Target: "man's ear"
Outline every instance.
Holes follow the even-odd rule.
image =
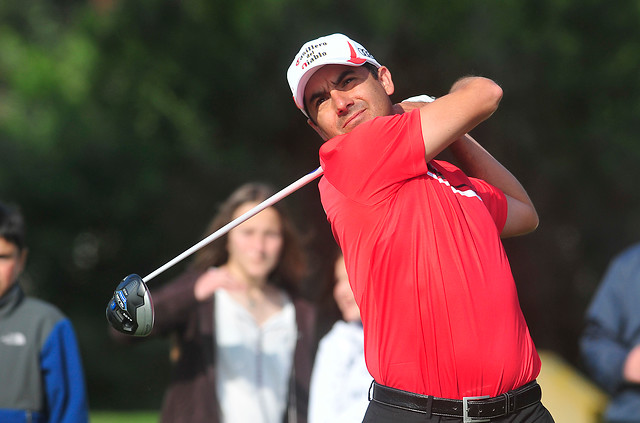
[[[310,119],[308,119],[307,122],[318,134],[324,140],[322,141],[326,141],[329,139],[321,128]]]
[[[378,79],[384,88],[388,96],[390,96],[394,93],[395,89],[390,70],[385,66],[381,66],[378,70]]]

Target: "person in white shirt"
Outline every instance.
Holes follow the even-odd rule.
[[[174,280],[151,292],[155,311],[155,321],[152,336],[172,336],[172,375],[163,400],[161,422],[200,423],[306,423],[308,413],[307,404],[315,338],[315,311],[313,305],[299,294],[299,284],[306,271],[306,262],[297,231],[280,201],[232,229],[229,233],[201,249],[188,269]],[[271,186],[261,183],[248,183],[235,190],[223,204],[205,232],[205,237],[273,195],[275,191]]]
[[[366,368],[364,353],[364,336],[359,310],[350,287],[342,254],[341,253],[334,263],[334,279],[333,296],[342,316],[342,320],[337,321],[332,328],[320,341],[312,373],[310,390],[308,423],[324,423],[361,422],[368,405],[368,389],[373,379]]]

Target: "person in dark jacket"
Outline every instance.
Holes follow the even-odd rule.
[[[199,251],[189,269],[173,281],[151,293],[155,311],[155,322],[152,335],[171,336],[173,368],[171,380],[164,397],[161,418],[163,422],[223,422],[306,423],[310,376],[313,363],[315,315],[313,306],[298,295],[298,285],[307,267],[296,230],[279,202],[236,227],[227,234]],[[270,186],[260,183],[249,183],[238,188],[224,203],[206,231],[208,235],[276,193]]]
[[[88,403],[81,357],[72,324],[68,318],[54,306],[38,299],[27,297],[18,282],[26,262],[27,251],[24,220],[17,208],[0,203],[0,384],[0,422],[21,423],[83,423],[88,422]]]
[[[591,377],[610,395],[610,400],[604,415],[604,421],[611,423],[625,423],[640,422],[640,309],[639,305],[640,295],[640,243],[635,243],[612,259],[586,313],[585,326],[580,340],[581,354],[586,368]]]

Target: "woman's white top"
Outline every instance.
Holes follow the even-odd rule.
[[[344,423],[361,422],[368,406],[368,390],[373,379],[367,370],[364,355],[364,337],[361,322],[354,322],[348,323],[341,320],[335,323],[331,330],[324,336],[320,342],[311,377],[308,423]]]
[[[281,423],[286,410],[289,382],[297,336],[295,309],[290,299],[284,293],[285,303],[283,309],[259,326],[252,315],[225,291],[221,289],[215,292],[215,321],[217,342],[215,346],[217,353],[217,391],[222,413],[222,423]]]

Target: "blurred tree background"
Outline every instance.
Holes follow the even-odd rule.
[[[196,242],[221,201],[239,184],[260,178],[282,188],[318,166],[317,150],[321,143],[292,102],[285,75],[291,59],[305,40],[340,31],[362,42],[393,73],[397,88],[395,101],[421,92],[442,96],[457,78],[468,73],[488,76],[503,85],[505,96],[498,112],[474,131],[475,137],[520,178],[538,207],[542,223],[535,234],[505,241],[520,293],[521,303],[538,348],[555,351],[579,368],[577,345],[583,314],[611,257],[640,238],[640,142],[636,139],[640,112],[640,1],[622,0],[612,4],[593,0],[422,0],[366,0],[361,2],[270,0],[219,1],[215,0],[6,0],[0,3],[0,199],[20,204],[29,224],[30,261],[23,282],[28,292],[55,303],[71,317],[81,342],[92,408],[158,408],[169,371],[166,340],[149,340],[132,347],[116,345],[108,338],[104,309],[120,279],[130,273],[148,274]],[[313,271],[305,284],[307,295],[316,299],[326,272],[326,256],[333,242],[313,183],[286,200],[307,238]],[[160,285],[184,268],[185,261],[150,283]]]

